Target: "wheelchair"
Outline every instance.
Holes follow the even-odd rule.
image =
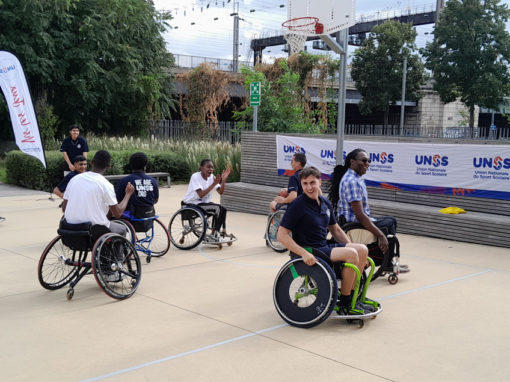
[[[49,290],[57,290],[69,284],[69,288],[66,295],[67,300],[71,300],[74,295],[74,288],[84,276],[92,273],[100,288],[109,296],[116,299],[125,299],[134,294],[140,282],[141,276],[141,265],[139,257],[132,243],[124,237],[111,232],[104,226],[87,223],[77,224],[70,224],[62,220],[57,232],[58,236],[51,241],[44,250],[38,264],[38,279],[42,287]],[[91,252],[91,259],[87,262],[88,252]]]
[[[232,234],[222,236],[219,241],[213,239],[211,234],[207,233],[212,229],[212,222],[215,215],[214,212],[208,211],[197,205],[181,202],[181,208],[171,217],[168,229],[171,241],[174,246],[180,249],[187,250],[194,248],[203,242],[205,244],[214,245],[221,249],[223,244],[230,246],[238,239]]]
[[[313,266],[306,265],[301,257],[291,253],[291,259],[279,270],[273,286],[273,300],[277,311],[283,320],[293,326],[303,328],[310,328],[320,324],[329,317],[333,310],[340,312],[336,302],[340,294],[337,279],[341,279],[341,267],[348,267],[354,270],[356,274],[356,286],[352,300],[353,309],[359,296],[360,301],[374,307],[376,311],[359,316],[351,315],[342,315],[334,316],[338,319],[343,319],[350,323],[357,322],[360,328],[364,326],[364,320],[368,318],[375,318],[382,310],[381,305],[375,301],[366,298],[366,294],[373,276],[373,261],[369,258],[372,267],[366,279],[362,280],[361,273],[355,265],[345,262],[340,262],[332,264],[329,258],[321,252],[312,248],[305,248],[316,257],[317,261]]]
[[[125,212],[120,219],[114,219],[122,224],[127,228],[129,237],[128,238],[135,247],[137,251],[146,254],[146,262],[150,263],[152,257],[162,257],[167,253],[170,247],[170,235],[164,224],[159,220],[159,216],[156,215],[144,218],[136,218],[129,212]]]
[[[279,226],[285,212],[285,209],[279,209],[269,215],[268,220],[266,227],[265,234],[266,244],[275,251],[279,253],[283,253],[288,249],[280,243],[277,239],[277,234]]]
[[[381,276],[388,274],[388,282],[393,285],[398,282],[398,276],[400,272],[400,245],[398,239],[395,235],[387,234],[389,246],[387,253],[383,254],[379,249],[378,244],[377,237],[369,231],[364,228],[360,223],[354,222],[342,224],[342,228],[352,242],[359,243],[367,245],[369,252],[369,257],[373,259],[375,267],[372,280],[374,280]]]

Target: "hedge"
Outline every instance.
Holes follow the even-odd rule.
[[[63,173],[65,166],[65,162],[60,151],[45,151],[47,168],[45,169],[39,160],[20,151],[9,151],[6,156],[6,168],[7,182],[27,188],[51,192],[63,177]],[[148,159],[147,172],[168,172],[171,176],[173,181],[188,181],[190,177],[191,173],[184,159],[176,153],[168,152],[152,152],[147,154]],[[129,174],[130,172],[128,161],[131,154],[137,150],[131,150],[129,151],[109,151],[112,157],[111,167],[104,175],[125,174]],[[89,170],[90,168],[90,159],[94,157],[95,151],[88,152]]]

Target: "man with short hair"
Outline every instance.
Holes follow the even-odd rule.
[[[159,194],[158,183],[156,179],[146,174],[145,172],[148,161],[147,155],[142,152],[132,154],[129,160],[129,165],[133,173],[125,177],[118,182],[115,187],[116,198],[120,200],[124,199],[126,186],[130,183],[134,185],[135,191],[130,198],[126,210],[126,214],[129,210],[131,216],[138,218],[143,218],[155,215],[153,206],[158,202]]]
[[[54,194],[63,199],[63,196],[68,184],[73,177],[86,171],[87,167],[87,161],[85,157],[81,155],[77,155],[74,159],[73,166],[74,164],[74,170],[68,173],[60,183],[54,188],[53,193]]]
[[[278,241],[293,253],[303,258],[304,263],[310,266],[314,265],[317,261],[314,255],[308,252],[304,247],[316,248],[330,258],[332,262],[348,262],[354,264],[360,271],[364,270],[368,254],[368,248],[362,244],[351,243],[347,236],[337,223],[331,203],[321,195],[321,172],[314,167],[307,167],[301,171],[300,176],[303,194],[296,198],[288,207],[279,227],[277,237]],[[356,286],[356,275],[354,270],[347,267],[342,267],[342,275],[341,294],[338,302],[340,314],[353,315],[361,315],[376,310],[372,307],[356,301],[356,307],[352,308],[351,302]],[[328,244],[327,240],[328,230],[338,243]]]
[[[76,124],[70,126],[69,131],[70,136],[65,138],[62,143],[60,149],[66,162],[66,168],[64,171],[64,175],[66,175],[71,171],[75,170],[74,163],[76,155],[82,155],[86,160],[89,149],[87,143],[85,139],[79,136],[80,132],[80,126]]]
[[[288,187],[280,190],[279,194],[275,198],[270,204],[270,208],[271,212],[275,211],[282,208],[286,208],[293,200],[303,193],[303,191],[299,177],[300,173],[305,166],[307,162],[305,154],[301,153],[297,153],[292,156],[291,162],[291,166],[294,172],[294,173],[289,179],[288,183]]]
[[[107,150],[98,150],[92,161],[92,170],[88,172],[84,172],[73,177],[66,188],[64,195],[64,200],[62,207],[66,221],[71,224],[76,224],[89,222],[93,225],[97,224],[106,226],[112,232],[125,236],[127,233],[125,226],[115,221],[110,221],[106,215],[109,214],[116,218],[120,218],[126,207],[130,198],[134,191],[133,185],[128,183],[125,189],[125,195],[121,202],[118,204],[113,186],[103,175],[110,166],[111,157]]]

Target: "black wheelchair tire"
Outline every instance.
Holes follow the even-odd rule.
[[[94,276],[101,289],[109,296],[116,299],[126,299],[134,294],[141,280],[141,264],[140,259],[134,245],[125,238],[117,234],[112,233],[108,233],[101,236],[96,242],[92,250],[92,267]],[[123,253],[121,254],[115,253],[117,247],[122,247]],[[111,278],[113,274],[115,279]]]
[[[266,226],[266,230],[265,234],[268,245],[275,251],[279,253],[283,253],[287,251],[287,248],[280,243],[278,241],[275,236],[273,231],[278,229],[280,223],[283,216],[285,212],[284,210],[278,210],[270,215]]]
[[[152,257],[162,257],[167,253],[170,248],[170,235],[167,228],[165,226],[159,219],[154,219],[153,224],[153,239],[149,247]]]
[[[171,217],[168,230],[172,244],[179,249],[188,250],[196,247],[204,240],[207,230],[207,220],[203,212],[197,208],[189,207],[191,206],[184,206]],[[183,220],[183,215],[190,215],[189,220],[187,218]],[[200,222],[195,223],[195,219],[200,219]],[[184,220],[186,221],[188,225],[184,226]]]
[[[336,277],[332,269],[326,262],[319,258],[313,266],[306,265],[300,257],[289,261],[280,269],[275,280],[273,290],[273,299],[277,311],[284,321],[293,326],[304,328],[308,328],[313,327],[321,323],[328,318],[336,305],[338,289]],[[306,281],[307,277],[311,279],[317,290],[314,301],[307,306],[299,307],[299,302],[291,301],[291,287],[297,287],[293,274],[297,274]],[[301,281],[302,280],[298,280],[298,285]],[[302,283],[301,288],[305,285]],[[294,271],[290,268],[293,267]]]
[[[68,284],[76,275],[79,271],[79,267],[65,264],[65,259],[78,262],[80,251],[74,251],[63,244],[61,235],[59,235],[52,240],[45,248],[40,258],[38,265],[38,279],[42,287],[49,290],[56,290],[61,288]]]

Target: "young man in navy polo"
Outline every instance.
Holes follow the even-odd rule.
[[[302,257],[306,265],[313,266],[316,262],[316,258],[303,247],[311,247],[319,250],[329,257],[332,262],[348,262],[356,265],[358,269],[363,270],[367,261],[368,249],[364,244],[351,243],[344,231],[338,225],[330,202],[321,195],[321,172],[314,167],[307,167],[301,171],[300,179],[303,190],[303,194],[296,198],[293,203],[289,205],[278,230],[278,241],[293,253]],[[341,295],[339,301],[339,314],[360,315],[374,310],[369,306],[357,302],[355,309],[351,309],[351,295],[355,287],[356,271],[343,266],[342,272]],[[333,244],[327,244],[328,229],[337,243]]]
[[[287,189],[281,189],[279,193],[275,198],[270,204],[271,213],[282,208],[287,208],[288,204],[289,204],[300,195],[303,193],[299,177],[300,173],[305,166],[307,162],[305,154],[301,153],[297,153],[293,155],[291,162],[291,166],[295,173],[289,178],[288,185]]]
[[[118,182],[115,187],[115,192],[118,200],[122,200],[124,196],[127,184],[130,183],[134,186],[135,190],[129,201],[125,212],[130,212],[131,216],[138,218],[142,218],[154,216],[154,204],[158,203],[159,193],[158,183],[156,179],[146,174],[145,171],[148,160],[146,155],[140,151],[130,156],[129,165],[133,173],[125,177]]]
[[[75,157],[78,155],[82,155],[86,160],[89,149],[87,143],[85,139],[79,136],[80,132],[80,125],[70,125],[69,132],[70,136],[64,139],[61,145],[60,149],[66,162],[66,167],[64,171],[64,175],[66,175],[71,171],[75,171],[74,165]]]

